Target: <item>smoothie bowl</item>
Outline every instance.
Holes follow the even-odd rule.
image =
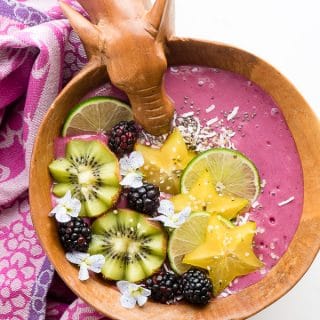
[[[104,192],[105,203],[115,197],[114,201],[101,209],[97,204],[85,205],[89,224],[93,221],[89,249],[89,254],[102,254],[106,266],[101,269],[104,278],[93,272],[86,281],[79,281],[79,268],[69,262],[58,235],[56,220],[48,215],[61,197],[69,190],[57,174],[60,169],[54,159],[73,159],[77,144],[84,149],[83,143],[94,142],[112,149],[116,143],[109,131],[106,136],[92,129],[81,132],[72,129],[72,118],[89,104],[97,104],[101,101],[120,106],[133,104],[132,99],[111,85],[106,67],[88,67],[86,72],[78,75],[64,88],[51,107],[41,125],[34,148],[30,174],[30,197],[33,222],[41,242],[56,270],[68,286],[82,299],[107,316],[117,319],[139,319],[143,318],[170,319],[243,319],[266,307],[287,292],[305,273],[319,249],[320,243],[318,232],[320,226],[319,199],[320,186],[314,171],[320,164],[320,157],[316,149],[320,134],[318,121],[308,105],[293,86],[277,71],[265,62],[249,53],[223,44],[171,37],[166,43],[168,67],[164,77],[164,88],[175,107],[170,132],[155,136],[140,128],[134,151],[143,155],[144,163],[141,167],[144,181],[160,187],[161,195],[156,209],[163,214],[169,201],[178,215],[187,208],[192,211],[179,227],[170,225],[167,220],[139,214],[146,208],[137,208],[139,197],[133,194],[130,205],[130,188],[121,187],[116,183],[111,196],[107,199],[106,193],[111,194],[110,188]],[[144,267],[129,266],[119,275],[122,265],[114,263],[105,251],[99,248],[99,239],[112,233],[109,229],[114,215],[119,222],[128,218],[139,222],[129,228],[144,228],[159,236],[150,239],[160,251],[152,256],[155,249],[149,246],[140,262]],[[184,275],[191,266],[209,275],[206,279],[210,294],[205,306],[187,303],[198,298],[187,297],[185,288],[165,304],[157,303],[155,286],[161,277]],[[143,307],[126,308],[121,305],[121,285],[110,279],[142,283],[141,292],[147,289],[151,297]],[[220,241],[224,242],[232,257],[240,262],[232,267],[225,260],[215,264],[211,261],[226,256],[209,251]],[[197,244],[179,258],[179,249],[187,242],[194,243],[199,236],[198,227],[205,219],[206,228]],[[183,163],[178,174],[167,180],[161,173],[168,171],[169,163]],[[239,243],[234,244],[236,230],[244,230],[247,225],[249,230]],[[116,148],[108,163],[118,163],[117,158],[126,157]],[[211,191],[212,172],[218,172],[219,178]],[[227,193],[229,180],[240,192]],[[209,229],[222,229],[212,240]],[[193,218],[194,222],[186,236],[181,230],[187,228]],[[216,203],[233,204],[221,210]],[[123,163],[120,159],[122,182],[125,177]],[[119,166],[113,172],[120,182]],[[224,266],[234,270],[233,275],[226,272]],[[161,177],[154,178],[157,165]],[[82,174],[77,181],[86,181],[86,175]],[[216,202],[208,199],[217,193]],[[252,183],[246,190],[245,186],[249,179]],[[77,136],[60,139],[61,135]],[[118,120],[130,120],[130,115]],[[245,174],[238,175],[245,166]],[[74,198],[78,193],[71,188]],[[166,289],[159,298],[166,296]],[[128,163],[132,152],[126,158]],[[202,203],[194,202],[194,197]],[[214,259],[208,261],[210,254]],[[223,238],[227,233],[231,237]]]

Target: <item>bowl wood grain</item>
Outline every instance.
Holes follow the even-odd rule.
[[[108,81],[105,67],[97,68],[89,64],[83,74],[73,78],[52,104],[43,120],[35,142],[30,171],[30,197],[32,220],[41,243],[55,269],[73,292],[97,310],[113,319],[134,320],[148,319],[167,320],[244,319],[264,308],[278,299],[294,286],[310,266],[320,247],[320,181],[317,172],[320,167],[320,155],[319,150],[320,132],[318,119],[301,95],[287,79],[271,66],[259,58],[242,50],[220,43],[200,41],[191,39],[172,38],[168,43],[168,51],[167,56],[169,65],[178,65],[193,64],[224,69],[241,74],[258,85],[272,96],[281,109],[296,143],[302,164],[304,179],[304,200],[302,217],[296,233],[286,253],[264,279],[240,292],[222,299],[215,299],[207,307],[200,309],[184,304],[169,306],[149,302],[142,308],[128,310],[121,307],[119,303],[119,293],[98,277],[94,276],[84,283],[78,280],[78,269],[66,260],[62,248],[56,238],[56,228],[54,219],[48,217],[48,213],[51,209],[50,186],[52,182],[47,165],[52,161],[54,152],[54,139],[59,135],[64,120],[70,109],[89,91]]]

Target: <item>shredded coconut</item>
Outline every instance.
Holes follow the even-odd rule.
[[[295,198],[296,197],[292,196],[286,200],[282,201],[283,202],[278,203],[278,207],[279,205],[280,207],[285,205],[293,201]]]
[[[214,104],[210,105],[210,106],[206,108],[206,113],[210,113],[211,112],[215,109],[215,105]]]
[[[215,117],[211,119],[206,122],[206,125],[209,126],[213,124],[219,120],[218,117]]]
[[[261,275],[265,275],[267,273],[266,269],[261,269],[260,272]]]
[[[235,220],[235,225],[240,226],[248,222],[249,220],[250,214],[251,213],[247,212],[246,213],[242,215],[238,215],[236,221]]]
[[[183,118],[190,117],[194,115],[194,112],[192,111],[185,113],[180,116]]]
[[[261,182],[260,186],[262,187],[260,188],[264,188],[265,187],[267,182],[266,181],[264,178]]]
[[[265,231],[266,230],[262,227],[258,227],[256,230],[256,234],[257,233],[263,234]]]
[[[229,121],[233,119],[237,114],[239,110],[239,106],[235,106],[232,111],[228,114],[227,119]]]
[[[256,208],[261,204],[257,201],[256,201],[252,203],[252,208]]]

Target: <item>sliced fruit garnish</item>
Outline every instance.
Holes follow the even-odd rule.
[[[217,296],[225,288],[229,285],[232,280],[239,276],[247,274],[254,271],[263,266],[263,264],[255,255],[253,251],[252,243],[256,228],[255,222],[249,222],[243,225],[236,227],[231,227],[230,223],[226,223],[225,220],[217,215],[212,215],[209,220],[206,230],[205,241],[190,253],[186,254],[182,261],[184,263],[203,268],[209,271],[209,275],[212,281],[214,289],[214,295]]]
[[[51,174],[57,183],[53,187],[53,192],[57,197],[62,197],[69,189],[73,196],[81,201],[81,209],[80,216],[85,216],[92,217],[97,216],[105,212],[114,205],[118,198],[121,190],[119,183],[120,179],[120,174],[118,161],[116,157],[108,148],[108,147],[99,141],[72,140],[67,145],[65,158],[60,158],[55,160],[48,166]]]
[[[205,241],[206,229],[210,215],[210,214],[203,212],[197,212],[199,213],[194,213],[189,217],[187,221],[178,228],[174,229],[171,235],[169,240],[168,251],[168,256],[172,269],[179,274],[186,272],[192,266],[182,263],[182,260],[186,254],[191,252],[195,249],[201,244]]]
[[[89,254],[104,254],[106,261],[102,269],[102,274],[105,278],[113,280],[126,280],[130,282],[135,282],[140,281],[148,277],[154,273],[160,268],[164,261],[166,256],[166,249],[167,241],[166,234],[162,227],[158,223],[148,220],[148,216],[130,210],[121,209],[110,212],[96,220],[92,225],[92,239],[89,246]]]
[[[170,199],[173,203],[176,211],[181,211],[185,206],[190,206],[193,212],[201,211],[205,211],[211,213],[215,213],[220,215],[227,219],[232,219],[242,212],[248,207],[249,201],[246,199],[225,195],[219,194],[213,184],[209,172],[204,172],[193,185],[190,191],[184,194],[179,194],[174,196]]]
[[[138,144],[135,145],[135,150],[141,152],[144,158],[144,166],[140,169],[144,175],[147,182],[157,185],[161,191],[172,194],[177,194],[179,191],[179,184],[181,173],[190,161],[196,156],[195,152],[189,151],[179,130],[175,128],[160,149],[152,148],[144,145]]]
[[[115,125],[122,121],[129,121],[133,119],[133,115],[130,106],[116,99],[109,97],[94,97],[82,102],[74,107],[70,112],[64,124],[62,131],[62,136],[70,136],[95,133],[103,133],[108,131]]]
[[[255,201],[259,194],[260,190],[260,180],[258,171],[253,162],[240,152],[223,148],[214,148],[216,149],[211,149],[201,154],[191,161],[183,173],[181,180],[181,193],[186,193],[190,192],[197,182],[206,172],[209,173],[210,182],[214,187],[218,194],[226,196],[236,197]]]

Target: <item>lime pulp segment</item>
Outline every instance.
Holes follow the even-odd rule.
[[[223,148],[214,148],[216,149],[211,149],[201,154],[192,160],[186,168],[181,178],[181,193],[188,193],[199,178],[200,177],[207,172],[209,173],[213,184],[218,192],[225,195],[248,199],[253,202],[258,197],[260,190],[260,180],[258,171],[253,162],[240,152]]]
[[[74,107],[70,112],[64,124],[62,131],[62,136],[72,136],[84,134],[93,134],[106,132],[121,121],[129,121],[133,119],[133,115],[130,106],[116,99],[109,97],[94,97],[82,102]]]

